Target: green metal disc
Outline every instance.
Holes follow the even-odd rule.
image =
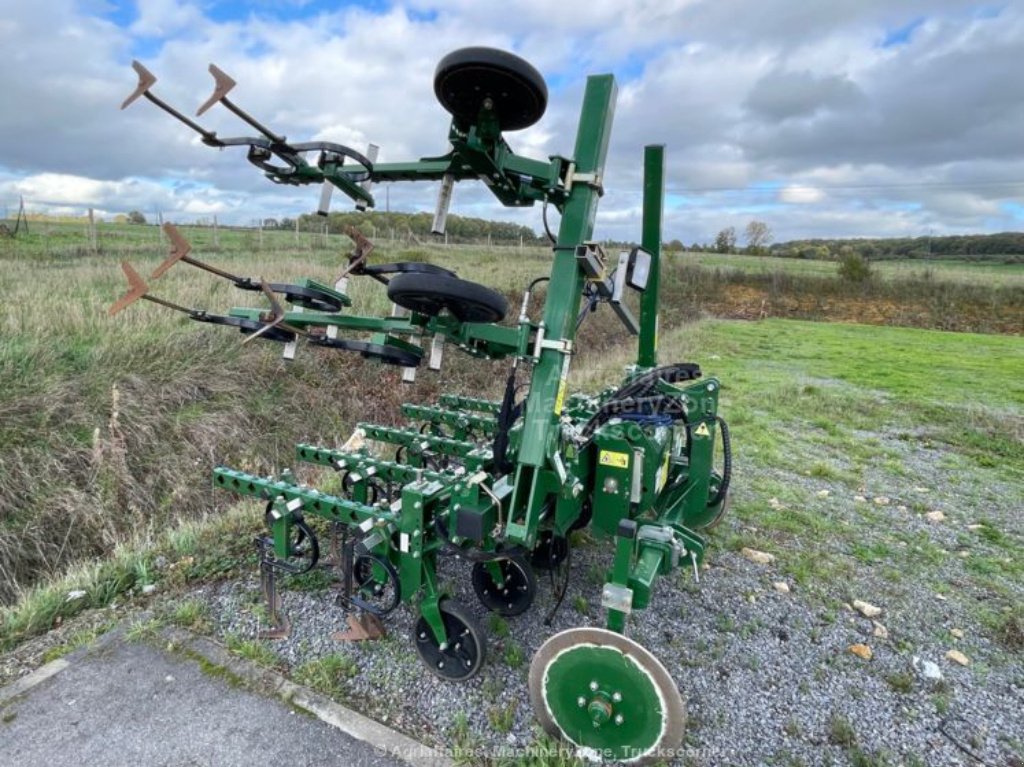
[[[671,759],[682,740],[685,727],[685,705],[674,681],[662,664],[642,646],[621,634],[600,628],[575,628],[556,634],[539,649],[531,664],[529,679],[530,696],[536,716],[546,731],[575,745],[580,756],[592,761],[620,762],[637,765]]]

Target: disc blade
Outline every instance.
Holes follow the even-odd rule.
[[[600,628],[575,628],[556,634],[541,646],[531,664],[529,679],[530,697],[538,720],[547,732],[576,746],[580,756],[590,760],[642,765],[662,760],[670,762],[682,740],[685,728],[685,706],[674,680],[657,658],[636,642],[620,634]]]

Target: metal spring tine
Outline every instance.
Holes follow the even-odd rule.
[[[222,142],[217,138],[216,133],[205,129],[152,93],[150,89],[157,82],[157,78],[137,60],[133,60],[132,66],[138,75],[139,79],[138,85],[131,95],[122,103],[121,110],[125,109],[140,97],[143,96],[152,103],[202,136],[205,143],[211,146],[222,146]]]
[[[217,103],[221,103],[238,117],[276,144],[286,144],[286,137],[277,135],[232,102],[226,95],[236,86],[236,81],[212,63],[209,66],[209,71],[215,82],[214,90],[211,96],[202,104],[197,112],[197,116],[200,116]]]

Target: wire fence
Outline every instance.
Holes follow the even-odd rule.
[[[0,252],[9,254],[82,255],[126,255],[165,249],[170,245],[162,228],[165,219],[161,212],[147,217],[137,214],[105,220],[89,209],[81,216],[56,216],[35,212],[28,202],[22,209],[18,202],[0,202]],[[215,217],[174,223],[196,251],[207,252],[260,252],[310,250],[350,250],[353,242],[344,231],[345,227],[309,216],[283,222],[255,218],[247,225],[221,225]],[[461,237],[414,232],[408,225],[381,226],[369,221],[359,229],[378,247],[392,249],[462,247],[509,250],[536,250],[547,246],[544,241],[523,236],[513,239],[496,237],[490,234],[479,237]]]

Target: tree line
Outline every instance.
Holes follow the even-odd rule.
[[[712,243],[693,243],[689,248],[677,239],[667,243],[668,249],[726,253],[744,253],[769,256],[811,259],[840,259],[855,254],[867,260],[926,259],[959,258],[1000,261],[1012,263],[1024,262],[1024,232],[1007,232],[991,234],[934,236],[930,235],[910,238],[827,238],[792,240],[772,244],[773,236],[770,227],[763,222],[755,220],[749,223],[742,233],[742,242],[735,228],[730,226],[721,230]]]
[[[302,214],[298,220],[299,229],[305,231],[319,231],[326,224],[330,231],[339,232],[349,225],[354,226],[368,236],[406,238],[410,236],[425,239],[433,237],[431,230],[434,216],[425,212],[411,213],[367,211],[363,212],[330,212],[326,218],[315,214]],[[529,227],[508,222],[495,221],[452,214],[447,217],[446,226],[447,235],[450,240],[473,242],[489,241],[496,244],[517,244],[534,245],[548,242],[546,237],[541,238]],[[264,228],[295,229],[295,219],[264,220]]]

